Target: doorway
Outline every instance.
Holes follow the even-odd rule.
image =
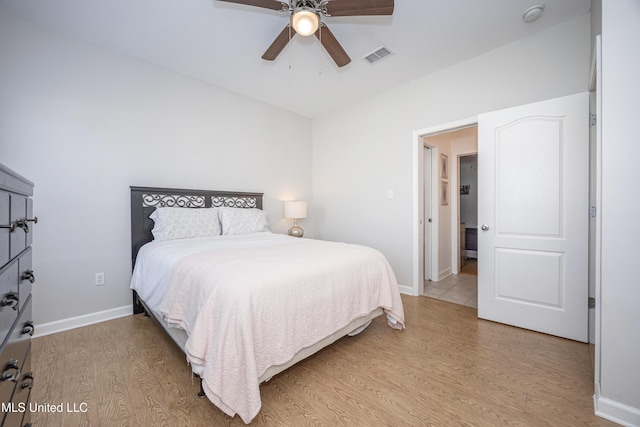
[[[472,259],[467,263],[466,235],[472,233],[477,222],[477,127],[472,125],[461,128],[424,136],[422,141],[429,154],[424,156],[424,241],[424,258],[425,268],[424,285],[420,293],[427,296],[473,307],[477,307],[477,277],[475,263],[477,248],[473,246]],[[470,232],[466,230],[465,222],[469,224]],[[472,245],[475,240],[470,236],[469,240]],[[466,193],[463,197],[460,192]]]
[[[459,231],[460,245],[460,273],[465,274],[469,274],[477,276],[477,264],[478,254],[477,245],[478,213],[478,154],[472,154],[470,155],[463,155],[458,157],[459,185],[459,220],[460,227]]]
[[[466,119],[448,123],[413,132],[413,157],[414,161],[413,170],[414,193],[413,206],[413,266],[412,295],[417,296],[422,295],[424,290],[425,270],[425,246],[425,228],[427,227],[425,219],[425,170],[424,159],[425,145],[430,146],[430,144],[425,142],[425,138],[453,131],[477,126],[477,116]],[[431,184],[432,193],[431,197],[432,205],[432,212],[431,217],[433,221],[430,234],[432,242],[431,247],[435,246],[435,242],[440,239],[435,236],[441,226],[438,215],[440,208],[440,192],[442,188],[439,177],[433,167],[430,173],[432,183]],[[439,267],[439,260],[434,263],[434,256],[443,252],[440,248],[432,250],[431,265],[432,275],[438,274],[437,281],[441,278]],[[432,165],[439,159],[439,150],[435,147],[431,147]],[[453,183],[447,183],[447,190],[457,185],[457,177]],[[451,227],[447,227],[450,234],[449,242],[451,243]],[[450,245],[448,255],[451,260],[452,256]],[[457,207],[458,201],[455,197],[453,201]],[[478,152],[476,148],[469,153]]]

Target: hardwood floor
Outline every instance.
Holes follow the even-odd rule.
[[[610,426],[614,424],[593,415],[593,372],[588,345],[477,319],[475,309],[424,297],[403,296],[408,329],[401,332],[389,328],[382,317],[375,319],[367,330],[355,337],[346,337],[274,378],[261,386],[262,409],[251,426],[495,426],[506,425],[529,426]],[[136,315],[35,339],[32,351],[35,380],[32,402],[71,405],[86,408],[86,412],[33,413],[32,420],[36,426],[228,426],[244,425],[240,419],[227,417],[206,399],[197,399],[198,383],[191,376],[184,355],[150,318]]]
[[[473,275],[477,276],[477,259],[473,258],[467,258],[464,265],[461,269],[460,272],[462,274],[466,274]]]

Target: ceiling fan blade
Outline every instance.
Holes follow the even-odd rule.
[[[392,15],[394,8],[394,0],[331,0],[326,3],[327,16],[359,16],[382,15]]]
[[[346,52],[342,47],[333,34],[323,22],[315,34],[323,46],[333,59],[339,68],[345,66],[352,61]]]
[[[286,46],[296,33],[295,30],[291,29],[289,23],[281,32],[265,52],[262,57],[262,59],[272,61],[276,59],[277,57]]]
[[[289,4],[275,0],[217,0],[220,1],[248,5],[258,7],[270,9],[278,11],[289,11]]]

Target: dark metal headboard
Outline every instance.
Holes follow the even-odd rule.
[[[152,232],[153,222],[148,216],[158,207],[170,207],[201,208],[220,207],[255,208],[262,209],[262,201],[263,193],[181,189],[131,186],[131,243],[132,269],[135,264],[138,251],[145,244],[153,240]],[[134,313],[142,313],[143,309],[137,301],[137,296],[134,291]]]

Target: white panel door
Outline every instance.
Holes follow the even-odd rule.
[[[478,121],[479,143],[478,169],[479,173],[478,288],[478,317],[575,340],[586,342],[588,327],[588,227],[589,141],[588,128],[589,106],[588,93],[583,93],[480,115]]]

